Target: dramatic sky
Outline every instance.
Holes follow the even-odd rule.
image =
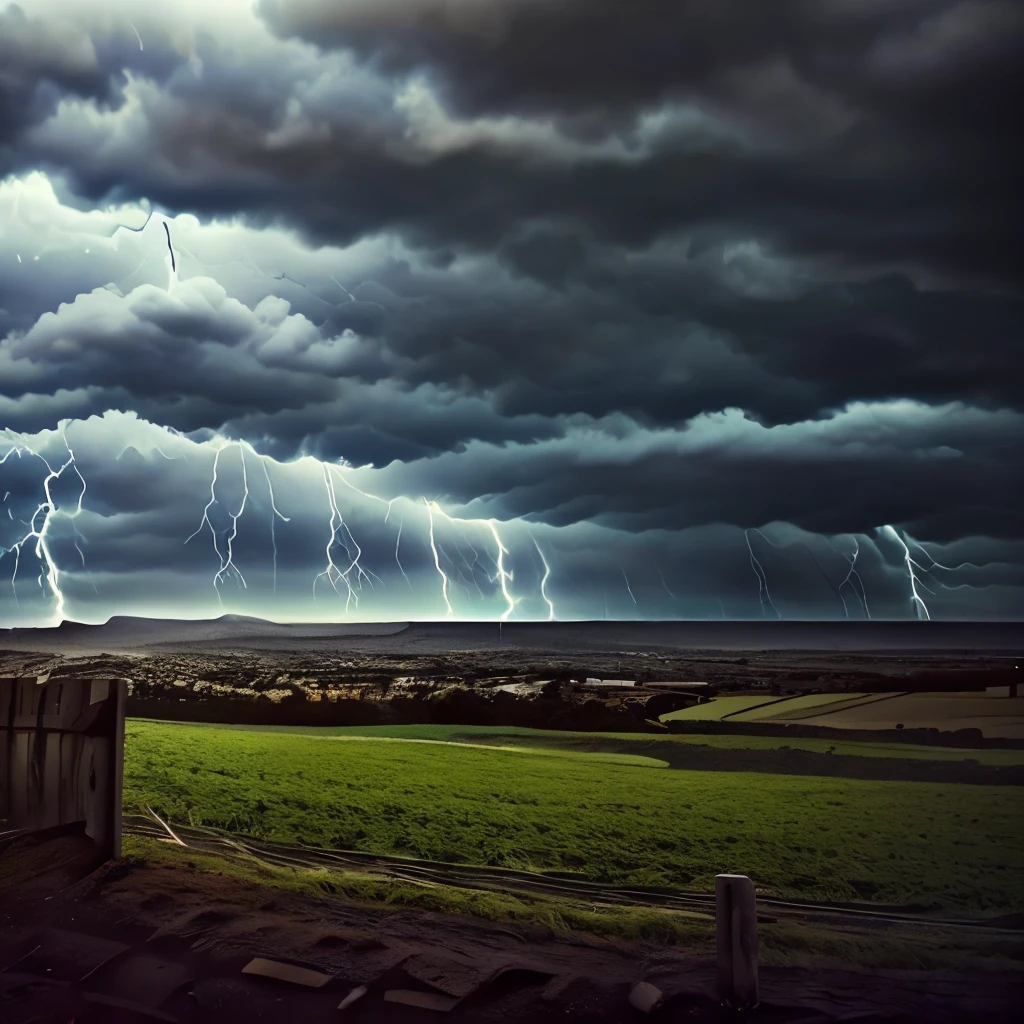
[[[232,611],[288,621],[441,618],[1020,618],[1024,613],[1022,254],[1019,185],[1024,175],[1016,96],[1023,84],[1024,6],[1017,0],[380,0],[0,0],[0,626],[103,620],[113,614],[212,616]]]

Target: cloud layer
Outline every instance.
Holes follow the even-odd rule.
[[[307,616],[443,616],[436,585],[450,575],[459,615],[509,612],[495,556],[505,544],[522,600],[508,614],[545,618],[544,572],[566,615],[611,615],[863,615],[849,563],[856,548],[873,614],[918,615],[903,545],[911,543],[931,614],[978,618],[1020,616],[1022,390],[1019,228],[1012,190],[1024,167],[1011,106],[1024,20],[1017,3],[786,1],[769,13],[752,4],[507,0],[276,0],[178,5],[170,12],[126,0],[83,0],[70,15],[54,0],[0,8],[0,429],[0,494],[9,490],[1,569],[26,556],[0,617],[104,617],[140,597],[173,614],[200,585],[210,601],[295,619],[266,577],[267,510],[250,510],[253,587],[217,573],[238,500],[241,448],[224,448],[226,491],[214,506],[218,549],[184,559],[178,549],[208,500],[213,459],[227,438],[246,442],[251,473],[290,474],[311,520],[303,536],[329,531],[306,551],[280,517],[279,594],[310,592],[330,538],[324,474],[338,474],[371,571],[357,611],[343,582],[340,606],[286,602]],[[32,556],[47,472],[68,459],[59,422],[89,487],[80,516],[72,479],[45,536],[67,584],[66,608]],[[436,562],[429,548],[429,508],[440,532],[462,530],[490,561],[485,572],[452,534]],[[393,511],[408,505],[411,573],[395,561]]]

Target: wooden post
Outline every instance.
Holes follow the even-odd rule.
[[[123,782],[127,680],[119,679],[112,682],[114,700],[116,700],[114,734],[112,738],[113,753],[110,833],[109,831],[110,855],[114,858],[120,858],[122,853],[122,800]]]
[[[716,878],[716,919],[718,986],[719,997],[723,1003],[736,1010],[752,1009],[759,1003],[758,980],[758,946],[756,900],[753,882],[745,875],[719,874]]]

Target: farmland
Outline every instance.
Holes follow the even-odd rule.
[[[844,729],[893,729],[901,723],[908,727],[921,727],[945,729],[962,728],[978,728],[987,737],[1024,739],[1024,699],[953,693],[949,694],[908,694],[895,696],[891,699],[853,705],[831,713],[825,708],[824,713],[802,720],[807,725],[823,725]]]
[[[134,812],[148,804],[172,821],[203,824],[274,840],[452,862],[578,872],[594,880],[708,890],[722,870],[750,874],[762,892],[783,896],[935,906],[966,911],[1018,910],[1024,898],[1024,821],[1017,788],[666,770],[658,759],[638,752],[632,761],[566,746],[557,752],[517,749],[373,736],[351,741],[327,736],[130,721],[126,732],[125,809]]]
[[[851,730],[888,730],[898,728],[934,728],[947,731],[968,728],[978,728],[986,738],[1024,739],[1024,698],[1012,697],[999,693],[909,693],[893,692],[867,694],[825,693],[776,698],[765,696],[746,696],[723,697],[661,716],[663,721],[719,721],[784,723],[789,722]]]

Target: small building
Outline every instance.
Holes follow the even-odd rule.
[[[694,690],[708,687],[710,683],[703,681],[654,681],[643,684],[645,689],[664,689],[668,690],[677,689]]]

